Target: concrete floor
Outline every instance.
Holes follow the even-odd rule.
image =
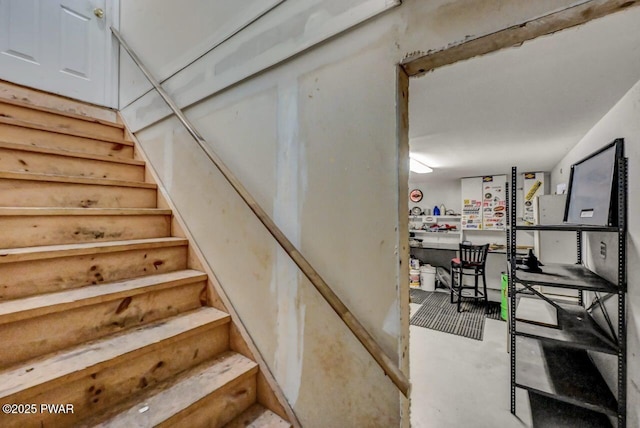
[[[524,391],[517,389],[517,417],[510,413],[510,389],[509,356],[507,352],[507,322],[486,319],[483,341],[479,341],[410,325],[410,356],[412,391],[411,424],[412,428],[459,428],[463,427],[484,428],[519,428],[531,426],[528,396]],[[412,315],[421,305],[411,304]]]

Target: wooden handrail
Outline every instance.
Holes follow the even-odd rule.
[[[194,127],[174,101],[170,97],[125,41],[117,30],[111,27],[112,32],[121,45],[140,69],[159,94],[211,161],[284,250],[317,290],[343,321],[405,397],[409,398],[410,382],[405,375],[393,361],[389,358],[381,347],[317,272],[258,203],[220,158],[213,152],[199,132]]]

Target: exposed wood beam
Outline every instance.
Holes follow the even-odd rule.
[[[405,59],[401,64],[409,76],[419,76],[440,67],[460,61],[506,48],[519,45],[529,40],[570,28],[633,6],[640,5],[640,0],[590,0],[568,8],[536,18],[500,31],[462,42],[438,51],[428,53],[423,56]]]

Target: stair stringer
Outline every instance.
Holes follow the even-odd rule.
[[[125,119],[118,112],[118,122],[125,124],[125,139],[134,143],[134,158],[145,162],[145,182],[157,184],[157,208],[171,209],[173,213],[171,221],[171,236],[184,238],[189,241],[188,252],[188,268],[202,271],[208,275],[207,285],[208,289],[207,303],[213,307],[229,314],[231,318],[229,334],[230,342],[230,349],[256,362],[259,367],[257,378],[257,402],[289,422],[293,427],[298,428],[302,426],[276,380],[245,327],[240,318],[213,271],[204,257],[188,227],[182,218],[178,209],[173,203],[162,183],[157,172],[134,134],[130,131]]]

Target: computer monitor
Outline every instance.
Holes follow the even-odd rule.
[[[608,145],[573,165],[572,164],[565,210],[564,221],[569,224],[601,226],[617,226],[617,202],[618,165],[624,157],[624,140],[620,137]]]

